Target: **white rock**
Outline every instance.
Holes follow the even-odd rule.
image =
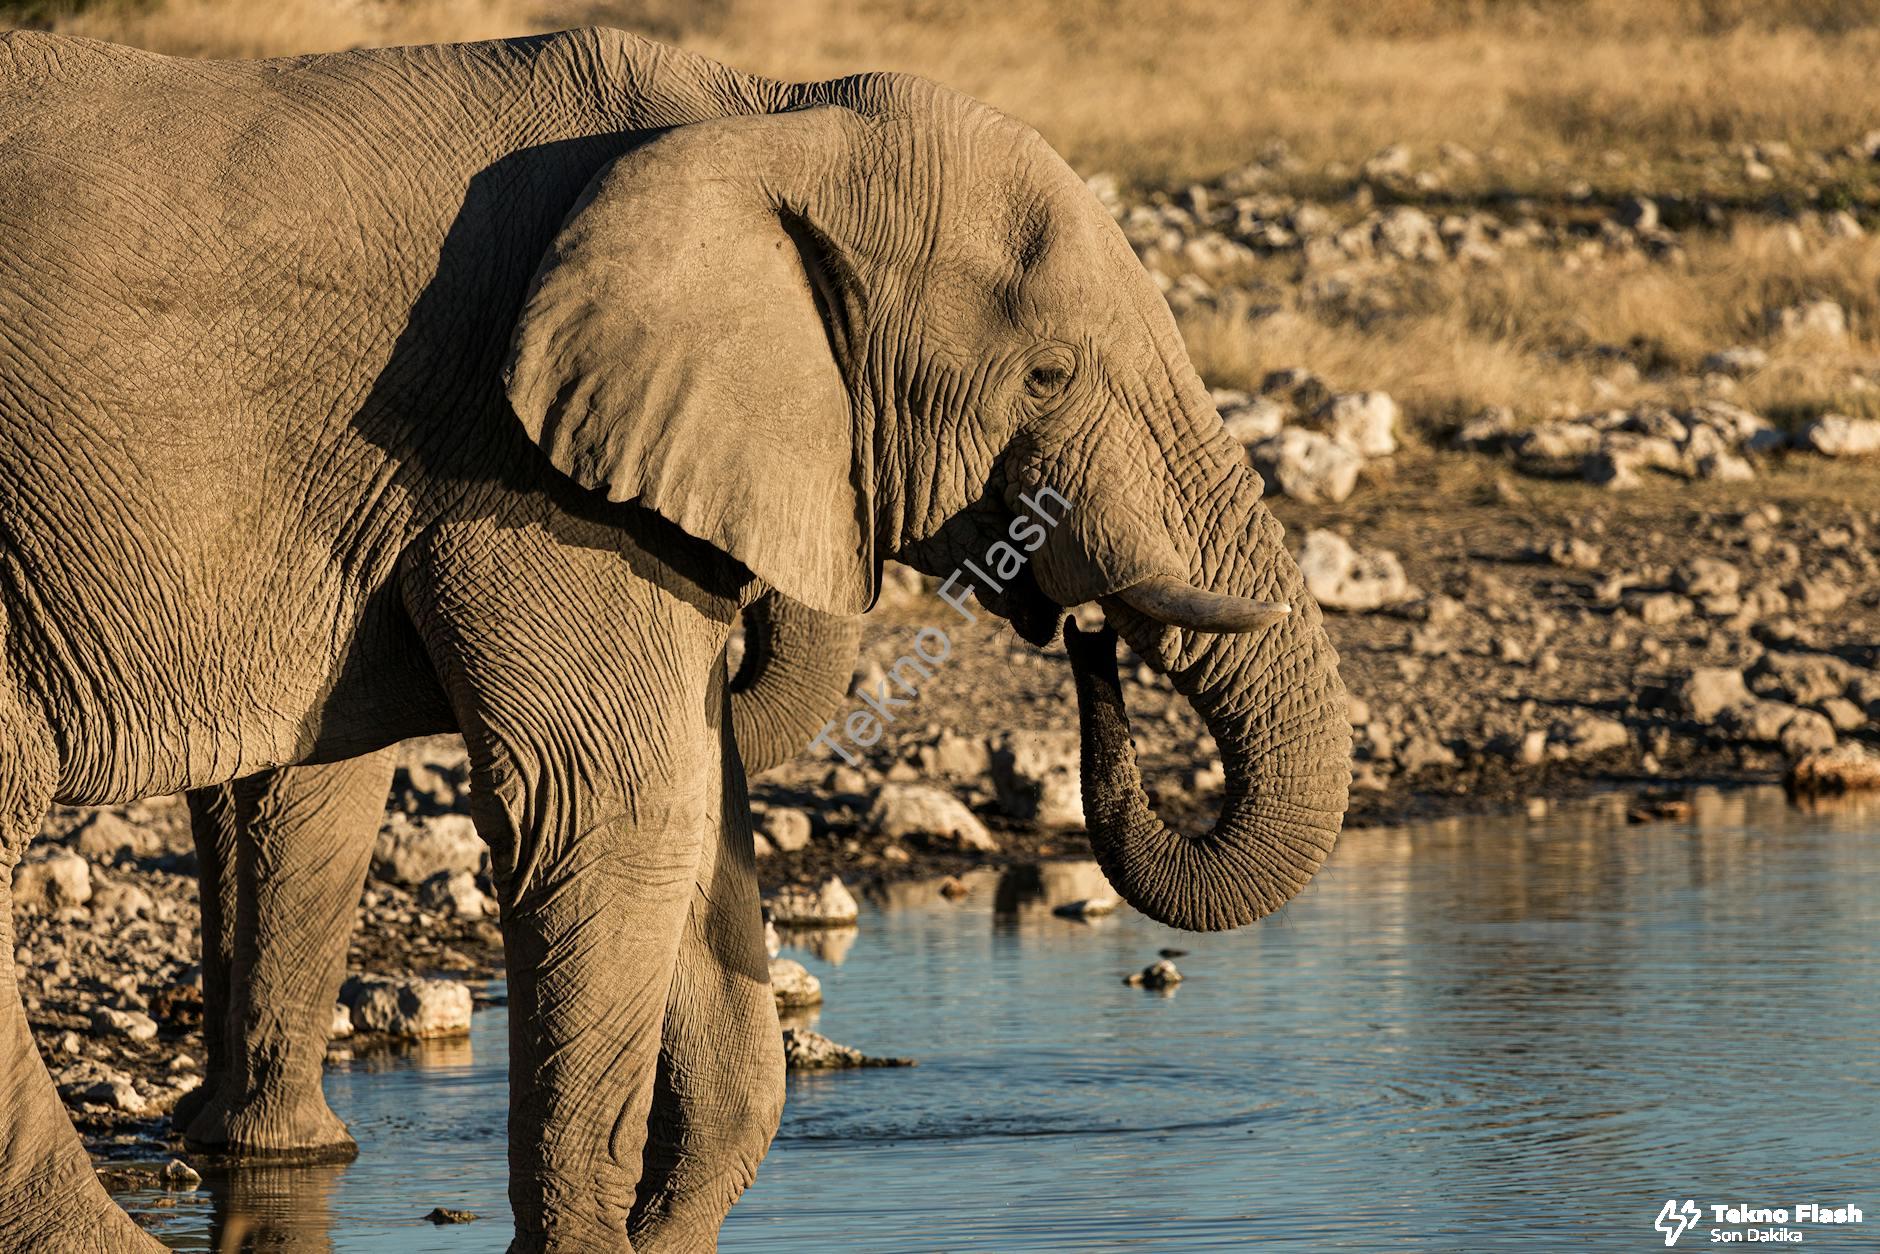
[[[1488,406],[1459,429],[1453,441],[1456,447],[1478,451],[1494,451],[1504,446],[1514,435],[1517,429],[1517,418],[1513,410],[1504,406]]]
[[[157,833],[131,821],[115,810],[97,810],[81,825],[68,834],[63,843],[83,857],[105,864],[115,861],[122,852],[134,857],[144,857],[157,853],[161,847],[161,840]]]
[[[1618,720],[1582,711],[1577,711],[1553,724],[1548,734],[1548,754],[1558,760],[1580,760],[1628,745],[1630,738],[1625,725]]]
[[[186,1191],[195,1189],[201,1182],[201,1176],[193,1167],[179,1159],[172,1158],[162,1167],[161,1174],[166,1188]]]
[[[1717,400],[1706,400],[1696,404],[1681,416],[1687,428],[1686,451],[1693,456],[1737,449],[1759,452],[1786,446],[1787,435],[1760,415],[1740,406]],[[1698,446],[1700,433],[1713,432],[1721,440],[1716,448]]]
[[[920,745],[916,753],[922,770],[925,775],[962,779],[971,779],[986,773],[989,768],[989,753],[983,738],[963,736],[950,729],[941,729],[930,742]]]
[[[1757,478],[1753,466],[1744,458],[1728,453],[1715,453],[1697,459],[1693,469],[1697,478],[1722,482],[1748,482]]]
[[[99,873],[94,873],[92,893],[89,906],[95,920],[117,920],[126,921],[154,916],[156,906],[150,894],[137,884],[112,880]]]
[[[1821,454],[1834,457],[1871,455],[1880,451],[1880,420],[1850,417],[1829,413],[1809,424],[1799,436],[1799,443]]]
[[[1081,748],[1078,732],[1072,731],[1007,731],[990,740],[990,771],[1001,814],[1049,828],[1078,829],[1084,825],[1080,762]]]
[[[100,1036],[118,1036],[139,1042],[153,1040],[158,1032],[158,1025],[149,1015],[139,1012],[121,1010],[109,1007],[101,1007],[93,1011],[91,1018],[92,1034]]]
[[[1297,563],[1308,590],[1323,608],[1364,612],[1407,600],[1414,593],[1395,554],[1383,549],[1358,552],[1339,534],[1322,528],[1307,532]]]
[[[1446,255],[1439,230],[1427,213],[1410,206],[1396,206],[1384,212],[1379,218],[1374,229],[1375,242],[1380,252],[1402,259],[1434,262],[1444,260]]]
[[[335,1002],[328,1028],[328,1040],[338,1040],[350,1037],[355,1030],[350,1008],[346,1004]]]
[[[1707,667],[1694,669],[1684,682],[1679,693],[1682,708],[1695,721],[1705,724],[1713,722],[1726,710],[1749,703],[1754,700],[1739,669],[1719,667]]]
[[[12,896],[14,906],[50,910],[84,905],[91,900],[93,890],[90,864],[82,857],[63,848],[31,849],[14,870]]]
[[[917,838],[927,843],[974,851],[995,852],[999,845],[984,825],[965,805],[950,793],[926,785],[899,783],[883,784],[866,819],[876,831],[890,839]]]
[[[1762,369],[1768,364],[1769,357],[1766,351],[1751,345],[1723,349],[1705,356],[1700,367],[1705,373],[1718,373],[1736,377],[1740,377]]]
[[[1770,317],[1771,329],[1786,339],[1814,339],[1835,343],[1846,342],[1849,332],[1846,311],[1836,302],[1829,300],[1815,300],[1788,307],[1774,312]]]
[[[1366,178],[1380,179],[1403,175],[1409,172],[1412,160],[1410,151],[1405,145],[1393,143],[1381,149],[1362,164],[1361,169]]]
[[[1690,596],[1699,598],[1738,593],[1741,587],[1741,573],[1735,566],[1725,560],[1698,555],[1682,565],[1674,574],[1674,582],[1678,589]]]
[[[1269,489],[1307,503],[1338,503],[1347,499],[1355,488],[1363,460],[1356,454],[1321,433],[1290,426],[1277,435],[1254,444],[1249,450],[1250,458]]]
[[[1250,445],[1278,434],[1290,413],[1289,407],[1273,398],[1242,393],[1217,394],[1217,407],[1227,433],[1241,445]],[[1230,399],[1224,404],[1218,398],[1227,394]]]
[[[1601,434],[1599,446],[1583,460],[1582,475],[1587,482],[1613,489],[1636,487],[1640,481],[1637,472],[1648,469],[1679,473],[1685,469],[1685,452],[1672,438],[1629,431],[1608,431]]]
[[[897,1067],[914,1065],[912,1060],[903,1058],[877,1058],[866,1056],[859,1050],[839,1044],[828,1038],[804,1028],[784,1028],[782,1034],[787,1070],[812,1071],[884,1066]]]
[[[1599,428],[1584,422],[1556,420],[1538,424],[1512,437],[1508,443],[1522,468],[1531,472],[1558,473],[1577,466],[1599,448],[1602,434]]]
[[[765,901],[772,921],[785,927],[848,926],[856,923],[859,912],[855,899],[838,877],[832,876],[816,889],[786,885]]]
[[[769,976],[773,994],[779,1009],[793,1009],[821,1004],[823,997],[820,981],[797,961],[785,958],[772,958],[769,963]]]
[[[1123,981],[1127,985],[1152,989],[1164,989],[1171,988],[1183,981],[1183,977],[1172,961],[1165,958],[1159,960],[1143,970],[1128,977]]]
[[[765,811],[758,824],[759,830],[778,851],[797,852],[808,846],[811,840],[812,824],[808,814],[797,808],[776,806]]]
[[[1647,197],[1633,196],[1622,202],[1616,208],[1615,217],[1619,223],[1633,230],[1643,233],[1655,232],[1661,224],[1659,207],[1655,201]]]
[[[1784,702],[1752,697],[1749,701],[1726,708],[1718,718],[1718,726],[1733,740],[1751,743],[1766,744],[1779,744],[1784,730],[1799,712],[1795,707]]]
[[[488,852],[468,815],[444,814],[416,820],[402,813],[392,813],[376,840],[373,856],[373,871],[383,880],[415,887],[441,871],[466,871],[474,874],[482,868]]]
[[[137,1091],[130,1079],[122,1076],[110,1076],[96,1081],[78,1091],[76,1095],[83,1103],[103,1106],[129,1114],[142,1114],[147,1108],[148,1103]]]
[[[1399,408],[1389,394],[1379,391],[1338,394],[1311,416],[1307,425],[1329,436],[1340,445],[1361,457],[1370,458],[1390,456],[1398,450],[1396,431],[1399,415]]]
[[[343,984],[339,1000],[349,1008],[356,1030],[385,1033],[392,1036],[417,1039],[462,1035],[469,1031],[473,1000],[469,986],[457,981],[408,977],[395,979],[373,976],[352,976]]]
[[[416,895],[419,905],[434,913],[461,919],[482,919],[492,912],[489,898],[481,891],[474,874],[465,869],[439,871],[428,877],[418,887]]]
[[[1789,757],[1796,758],[1815,753],[1823,753],[1834,749],[1838,739],[1832,723],[1827,716],[1816,710],[1798,710],[1781,729],[1779,743]]]

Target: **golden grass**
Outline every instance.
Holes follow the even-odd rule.
[[[638,30],[780,78],[819,78],[868,68],[913,70],[952,84],[1033,123],[1084,172],[1109,171],[1138,184],[1210,178],[1282,140],[1303,163],[1280,189],[1344,192],[1326,162],[1356,163],[1388,143],[1407,143],[1424,166],[1446,141],[1492,158],[1451,168],[1451,195],[1500,188],[1555,198],[1575,179],[1608,193],[1681,191],[1745,202],[1826,182],[1840,198],[1873,201],[1878,163],[1810,167],[1811,153],[1848,145],[1880,122],[1880,0],[1376,0],[1364,5],[1317,0],[238,0],[23,0],[89,6],[51,19],[57,29],[189,55],[255,56],[352,46],[483,38],[594,22]],[[1407,267],[1368,285],[1364,310],[1301,301],[1294,260],[1262,262],[1250,279],[1290,304],[1284,315],[1250,322],[1244,301],[1182,319],[1196,362],[1212,383],[1247,386],[1272,367],[1303,365],[1346,387],[1382,387],[1398,395],[1414,421],[1444,423],[1497,403],[1524,415],[1668,396],[1677,386],[1630,379],[1593,350],[1634,345],[1648,361],[1688,369],[1714,348],[1765,341],[1766,311],[1806,298],[1837,299],[1869,336],[1880,326],[1880,246],[1863,240],[1792,247],[1793,231],[1764,223],[1719,236],[1693,232],[1683,261],[1568,261],[1557,252],[1511,252],[1500,267]],[[1739,398],[1784,416],[1880,410],[1850,383],[1849,367],[1873,342],[1845,347],[1778,346],[1770,367],[1744,383]],[[1795,159],[1777,158],[1774,183],[1746,184],[1741,160],[1717,147],[1753,141],[1795,145]]]
[[[1404,266],[1373,277],[1362,310],[1298,297],[1276,316],[1250,317],[1244,300],[1182,315],[1183,334],[1199,371],[1216,386],[1253,387],[1267,370],[1303,365],[1339,387],[1389,390],[1421,426],[1458,422],[1491,405],[1504,405],[1529,418],[1639,401],[1689,400],[1688,380],[1709,352],[1736,345],[1756,345],[1770,352],[1770,364],[1743,381],[1733,399],[1781,418],[1806,418],[1830,410],[1859,414],[1880,412],[1880,398],[1854,383],[1853,366],[1874,360],[1880,317],[1880,241],[1811,238],[1785,225],[1756,223],[1713,236],[1692,236],[1682,259],[1655,263],[1633,254],[1583,261],[1549,250],[1511,251],[1499,266]],[[1856,335],[1844,344],[1784,340],[1768,329],[1768,313],[1803,300],[1839,302],[1850,315]],[[1600,351],[1617,349],[1649,367],[1642,379]]]
[[[332,51],[355,46],[477,40],[525,33],[530,27],[505,0],[413,0],[395,5],[334,3],[330,0],[280,0],[268,3],[235,4],[225,0],[165,0],[153,6],[131,3],[90,8],[53,21],[53,29],[184,56],[254,58],[296,53]]]
[[[1361,6],[1310,0],[922,0],[575,0],[94,0],[94,6],[56,20],[59,29],[192,55],[250,56],[381,43],[477,38],[591,22],[608,22],[683,42],[743,67],[797,79],[875,68],[916,70],[963,88],[1037,125],[1078,167],[1148,180],[1206,176],[1236,165],[1276,138],[1310,160],[1359,158],[1392,141],[1429,149],[1444,140],[1546,162],[1587,161],[1607,147],[1665,155],[1712,142],[1774,139],[1817,147],[1852,142],[1880,119],[1880,2],[1864,0],[1384,0]]]

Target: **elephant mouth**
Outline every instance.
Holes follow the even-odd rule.
[[[1047,596],[1037,584],[1028,565],[1007,582],[1001,592],[994,593],[987,589],[980,594],[987,608],[1010,623],[1017,634],[1028,643],[1041,649],[1051,644],[1056,638],[1066,609]]]

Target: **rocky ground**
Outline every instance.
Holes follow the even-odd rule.
[[[1559,399],[1430,422],[1359,379],[1328,381],[1301,369],[1276,369],[1216,396],[1226,421],[1264,477],[1340,653],[1356,741],[1351,824],[1391,822],[1459,810],[1542,808],[1561,795],[1617,785],[1650,797],[1639,817],[1674,811],[1676,790],[1696,780],[1769,780],[1824,750],[1865,747],[1880,703],[1880,571],[1872,552],[1880,518],[1880,422],[1812,407],[1767,416],[1751,408],[1759,372],[1801,342],[1834,344],[1844,393],[1857,395],[1880,371],[1861,363],[1850,311],[1828,300],[1772,306],[1755,343],[1723,343],[1691,366],[1624,345],[1609,354],[1610,404],[1580,409]],[[818,748],[753,784],[766,892],[841,877],[852,885],[1086,853],[1079,827],[1074,696],[1061,646],[1037,652],[988,617],[965,624],[922,577],[899,568],[867,628],[857,687],[875,688],[925,625],[943,627],[953,646],[906,712],[852,764]],[[172,1147],[165,1111],[200,1075],[199,915],[183,804],[168,797],[110,811],[57,811],[16,876],[18,971],[40,1045],[75,1116],[99,1150],[145,1156]],[[1673,266],[1690,233],[1723,230],[1717,214],[1776,214],[1781,207],[1650,202],[1477,205],[1441,212],[1370,193],[1325,201],[1265,191],[1253,175],[1126,200],[1102,189],[1177,308],[1194,311],[1274,280],[1248,267],[1277,257],[1298,263],[1280,305],[1383,302],[1419,269],[1491,265],[1514,249]],[[351,956],[362,976],[441,977],[464,986],[350,984],[339,1052],[393,1047],[400,1036],[456,1030],[501,963],[485,857],[463,810],[467,776],[459,745],[446,738],[409,747],[393,790]],[[1126,658],[1125,692],[1150,788],[1165,812],[1193,825],[1207,821],[1218,798],[1221,767],[1204,729],[1163,680]],[[1844,208],[1788,214],[1802,248],[1864,230]],[[778,915],[842,914],[845,891],[774,900]],[[1418,193],[1417,172],[1384,153],[1366,185]],[[813,1002],[817,991],[785,963],[777,983],[793,1006]],[[837,1056],[805,1036],[791,1045],[807,1066]]]

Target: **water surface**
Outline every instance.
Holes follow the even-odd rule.
[[[1880,813],[1801,814],[1768,791],[1700,794],[1692,821],[1628,828],[1609,804],[1542,821],[1503,818],[1346,834],[1328,868],[1281,914],[1239,934],[1181,935],[1126,912],[1089,925],[1052,916],[1049,905],[1101,888],[1091,866],[1063,865],[976,876],[961,903],[914,883],[869,902],[853,940],[788,951],[822,978],[828,1000],[814,1027],[871,1052],[917,1056],[919,1068],[792,1077],[784,1125],[758,1180],[725,1226],[725,1251],[1227,1249],[1258,1242],[1279,1250],[1662,1250],[1652,1222],[1668,1197],[1786,1208],[1803,1201],[1863,1207],[1869,1223],[1842,1229],[1798,1225],[1809,1248],[1874,1248],[1880,1229]],[[125,1196],[175,1249],[207,1250],[217,1216],[242,1213],[275,1230],[270,1249],[416,1252],[502,1249],[509,1235],[504,1188],[503,1010],[480,1011],[470,1040],[328,1073],[329,1101],[361,1141],[361,1159],[342,1168],[234,1172],[158,1211],[149,1193]],[[1180,948],[1185,984],[1165,995],[1122,985],[1164,947]],[[477,1224],[437,1229],[417,1220],[438,1204],[480,1212]],[[1680,1244],[1709,1247],[1708,1221]]]

